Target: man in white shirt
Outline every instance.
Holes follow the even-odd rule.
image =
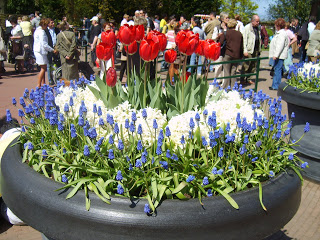
[[[121,22],[120,26],[124,26],[123,25],[128,23],[129,15],[128,14],[124,14],[123,19]]]

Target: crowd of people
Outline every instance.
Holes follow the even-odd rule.
[[[164,15],[161,21],[158,15],[151,17],[143,10],[136,10],[134,16],[124,15],[119,27],[126,25],[144,25],[145,35],[154,30],[164,33],[167,37],[167,45],[166,50],[176,48],[175,37],[180,30],[190,30],[199,35],[199,39],[220,42],[221,46],[221,53],[217,62],[259,57],[263,48],[270,46],[269,52],[270,64],[272,68],[273,82],[270,90],[276,90],[281,81],[281,77],[288,73],[294,54],[300,53],[300,61],[316,61],[320,54],[320,23],[316,24],[316,19],[312,17],[300,27],[297,19],[293,19],[290,23],[281,18],[275,21],[274,34],[269,46],[269,37],[265,26],[260,26],[260,19],[258,15],[253,15],[250,22],[244,26],[241,20],[241,16],[235,15],[234,19],[229,18],[228,13],[222,12],[218,15],[213,12],[208,15],[201,15],[201,18],[195,16],[189,20],[182,14],[179,19],[174,15],[170,16]],[[85,41],[91,49],[91,65],[101,67],[100,77],[112,65],[110,61],[106,62],[97,60],[96,47],[101,41],[101,35],[103,31],[113,30],[117,36],[119,29],[114,20],[106,21],[100,13],[90,19],[84,16],[81,31],[76,34],[72,31],[65,16],[56,28],[55,22],[48,18],[41,18],[39,12],[28,16],[24,16],[20,19],[10,15],[6,23],[6,32],[1,32],[0,36],[4,41],[21,42],[20,47],[13,43],[15,53],[22,54],[25,48],[32,49],[37,63],[41,68],[38,78],[38,87],[45,83],[45,74],[47,70],[49,83],[52,84],[51,66],[53,58],[59,53],[62,70],[62,78],[68,80],[78,78],[78,68],[79,52],[76,45],[77,40]],[[209,71],[214,71],[216,77],[225,76],[222,87],[227,88],[232,88],[237,78],[228,78],[237,72],[243,75],[256,72],[256,61],[246,61],[241,64],[233,63],[211,66]],[[112,61],[121,60],[120,77],[121,82],[127,68],[126,53],[119,42],[114,52]],[[189,68],[189,72],[194,71],[200,76],[205,68],[201,65],[209,63],[206,59],[194,53],[188,59],[189,65],[198,65],[198,69]],[[254,84],[250,77],[240,77],[240,83],[244,85]],[[4,71],[3,64],[5,54],[0,48],[0,74]],[[23,61],[17,60],[19,71],[24,72]],[[170,67],[163,60],[161,68],[166,70]]]

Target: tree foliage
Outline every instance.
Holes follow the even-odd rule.
[[[86,16],[90,18],[100,12],[106,20],[114,19],[118,23],[122,20],[124,13],[126,13],[132,16],[136,10],[144,9],[150,16],[167,14],[169,16],[175,14],[177,18],[182,14],[189,18],[196,14],[208,14],[213,11],[218,12],[221,6],[221,0],[204,0],[200,1],[196,0],[118,0],[6,0],[6,12],[11,14],[28,15],[36,10],[39,10],[43,16],[49,17],[59,21],[63,16],[67,16],[70,22],[74,24],[80,23],[80,19]],[[240,0],[243,1],[251,1],[249,0]]]
[[[249,22],[250,18],[251,20],[252,15],[256,14],[256,10],[258,9],[258,5],[251,0],[222,0],[221,6],[221,10],[228,13],[229,15],[229,17],[233,17],[237,14],[239,14],[241,17],[243,22]]]
[[[297,18],[301,24],[302,23],[305,22],[308,18],[310,14],[312,0],[297,1],[295,0],[276,0],[274,4],[270,4],[268,10],[269,15],[274,19],[281,18],[283,18],[287,21],[289,21],[293,18]]]

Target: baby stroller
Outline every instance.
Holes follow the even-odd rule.
[[[16,64],[16,57],[20,55],[20,56],[23,55],[22,42],[22,40],[20,39],[9,39],[8,43],[7,54],[7,59],[8,63]]]
[[[27,72],[33,72],[34,70],[39,71],[40,71],[40,65],[39,67],[36,63],[36,60],[34,55],[33,52],[28,44],[25,44],[23,50],[23,55],[21,56],[22,57],[24,61],[23,65]],[[19,71],[17,62],[16,64],[15,62],[15,69],[17,72]],[[18,58],[20,58],[20,57],[19,55]]]

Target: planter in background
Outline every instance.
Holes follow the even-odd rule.
[[[286,82],[282,82],[279,86],[278,95],[282,97],[282,100],[286,101],[288,105],[289,118],[294,111],[295,117],[292,121],[292,125],[293,127],[290,134],[291,139],[297,140],[303,135],[306,122],[310,122],[310,130],[302,139],[298,144],[299,146],[292,147],[299,152],[299,156],[303,161],[307,161],[309,165],[309,168],[305,168],[302,173],[304,177],[315,182],[320,183],[320,94],[304,92],[300,89],[296,89],[293,87],[286,84]]]
[[[53,239],[59,240],[114,239],[220,239],[226,240],[231,239],[260,240],[276,232],[286,224],[295,214],[299,207],[301,198],[301,182],[298,176],[292,171],[283,173],[263,184],[263,201],[268,211],[264,211],[259,203],[258,188],[242,191],[231,195],[239,206],[239,210],[235,209],[221,196],[203,198],[204,206],[201,206],[198,199],[192,199],[188,201],[174,200],[165,200],[157,209],[157,216],[147,216],[143,211],[146,199],[131,201],[126,198],[112,198],[111,205],[103,203],[94,193],[90,194],[91,204],[90,211],[86,211],[84,192],[80,190],[73,198],[66,200],[65,198],[70,190],[54,191],[64,185],[47,178],[35,171],[22,161],[20,146],[16,145],[7,148],[2,158],[1,167],[2,172],[1,179],[2,194],[5,202],[15,214],[29,225]]]

